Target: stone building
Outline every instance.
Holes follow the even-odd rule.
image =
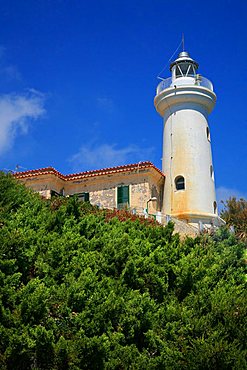
[[[51,198],[52,195],[59,196],[67,196],[76,195],[83,201],[88,201],[92,204],[100,207],[114,209],[128,209],[137,214],[147,214],[159,216],[162,209],[163,199],[163,190],[165,177],[163,173],[150,162],[138,162],[140,163],[78,173],[74,174],[64,175],[51,167],[14,173],[14,176],[29,188],[39,193],[46,198]]]

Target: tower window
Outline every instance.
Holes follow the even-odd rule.
[[[184,190],[185,188],[185,180],[183,176],[178,176],[177,178],[176,176],[175,182],[176,190]]]
[[[214,166],[210,165],[210,175],[212,179],[213,181],[214,179],[214,172],[213,167]]]
[[[214,214],[216,214],[217,210],[217,203],[215,200],[213,203]]]
[[[206,128],[206,132],[207,140],[210,141],[210,131],[208,125]]]

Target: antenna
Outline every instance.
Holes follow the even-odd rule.
[[[15,169],[15,171],[17,171],[21,169],[25,169],[26,171],[27,168],[23,167],[19,164],[16,164]]]
[[[184,50],[184,36],[182,33],[182,39],[179,44],[178,46],[172,55],[169,59],[165,66],[160,72],[157,76],[158,79],[163,80],[165,79],[160,76],[167,67],[171,61],[174,56],[177,52],[181,46],[182,44],[183,46],[183,52]]]

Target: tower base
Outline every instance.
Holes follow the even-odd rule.
[[[225,225],[225,221],[215,214],[208,214],[210,213],[202,214],[184,213],[181,213],[177,214],[173,214],[172,217],[176,218],[189,224],[197,228],[202,231],[205,229],[207,230],[211,228],[218,227]]]

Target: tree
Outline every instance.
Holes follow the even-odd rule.
[[[221,217],[225,220],[227,225],[232,226],[234,226],[235,231],[237,236],[242,240],[247,243],[247,202],[246,200],[242,198],[238,200],[234,197],[232,197],[227,200],[224,204],[224,209],[221,213]]]

